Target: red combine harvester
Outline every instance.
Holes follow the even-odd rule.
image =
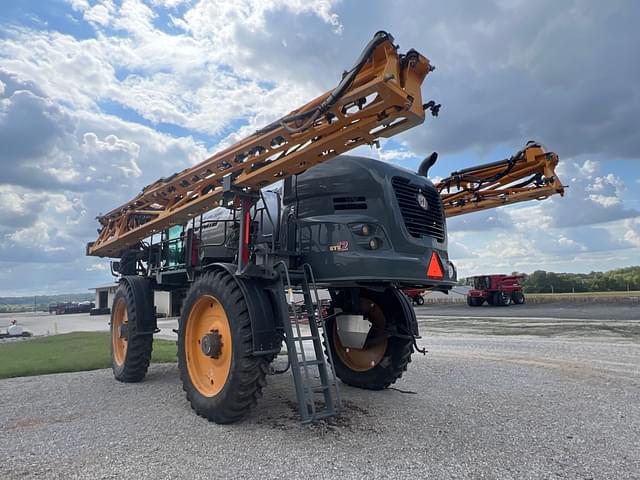
[[[512,275],[497,274],[493,275],[477,276],[471,278],[474,287],[467,293],[467,302],[469,306],[477,307],[483,305],[485,301],[490,305],[502,306],[506,306],[511,303],[518,304],[523,304],[525,299],[520,281],[523,277],[519,275]]]
[[[412,289],[408,290],[403,290],[404,294],[411,300],[413,304],[420,306],[424,304],[425,302],[423,296],[423,295],[425,291],[424,289]]]

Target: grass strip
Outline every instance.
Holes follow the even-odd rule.
[[[6,378],[68,372],[84,371],[107,368],[111,368],[110,350],[109,346],[110,336],[108,332],[76,332],[72,333],[27,339],[18,341],[0,341],[0,378]],[[153,346],[152,363],[176,362],[176,345],[174,341],[154,339]]]

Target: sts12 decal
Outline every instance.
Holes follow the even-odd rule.
[[[330,245],[329,247],[329,251],[332,252],[347,252],[349,249],[349,244],[347,240],[340,240],[342,241],[338,241],[335,245]]]

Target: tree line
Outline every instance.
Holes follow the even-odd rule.
[[[636,266],[601,272],[591,272],[586,274],[574,273],[558,273],[539,270],[524,275],[523,288],[527,293],[562,293],[640,290],[640,266]]]
[[[95,295],[90,293],[78,293],[76,294],[38,295],[34,296],[8,297],[0,297],[0,313],[10,313],[34,311],[48,311],[49,303],[68,302],[78,302],[94,300]]]
[[[522,284],[525,293],[567,293],[590,292],[625,291],[640,290],[640,266],[633,266],[604,272],[576,273],[560,273],[537,270],[530,274],[514,272],[510,275],[518,275],[523,277]],[[472,277],[458,279],[458,285],[473,286]]]

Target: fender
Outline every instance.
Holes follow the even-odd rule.
[[[134,302],[134,306],[136,310],[136,335],[153,335],[157,327],[157,321],[155,313],[152,281],[147,278],[135,275],[128,275],[120,277],[120,284],[127,284],[133,293]]]
[[[385,306],[382,308],[387,308],[394,312],[401,312],[403,315],[396,317],[398,321],[393,323],[398,326],[398,333],[402,336],[406,336],[419,337],[418,325],[414,309],[406,296],[397,288],[372,287],[367,289],[373,293],[381,296]],[[358,288],[341,289],[342,292],[350,291],[352,294],[342,298],[338,293],[338,289],[333,290],[330,288],[333,306],[339,306],[344,308],[345,303],[352,302],[356,299],[356,303],[349,303],[347,307],[349,311],[359,311],[358,300],[360,293]]]
[[[279,310],[274,304],[268,292],[274,289],[274,283],[282,283],[277,281],[259,278],[241,278],[236,275],[237,265],[228,263],[214,263],[207,266],[208,271],[221,269],[229,273],[240,287],[248,307],[253,337],[253,354],[257,356],[272,356],[280,353],[283,336],[283,328],[278,326]],[[284,295],[284,289],[281,294]]]
[[[401,308],[403,313],[403,319],[405,320],[405,324],[401,326],[407,334],[415,337],[419,337],[419,331],[415,311],[408,299],[400,290],[393,288],[395,289],[390,289],[393,293],[395,300],[398,304],[399,308]]]

